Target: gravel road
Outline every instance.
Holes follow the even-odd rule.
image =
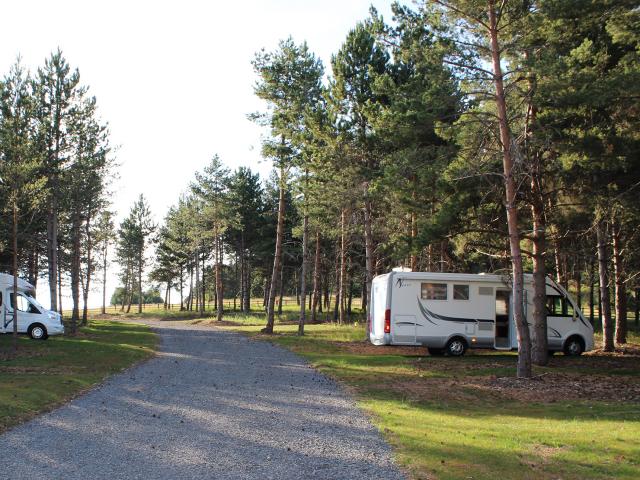
[[[405,477],[392,462],[390,449],[367,419],[338,385],[312,369],[299,356],[266,342],[254,341],[235,333],[173,322],[151,322],[161,336],[160,352],[157,357],[110,379],[103,385],[63,407],[0,435],[0,479],[325,479],[400,479]]]

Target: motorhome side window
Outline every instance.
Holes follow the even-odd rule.
[[[29,302],[27,298],[21,294],[18,294],[17,301],[17,310],[22,312],[40,314],[39,310],[35,306]],[[13,292],[11,295],[11,301],[12,305],[16,306],[16,303]]]
[[[551,316],[566,316],[573,317],[575,312],[572,304],[564,297],[547,295],[547,314]]]
[[[454,300],[469,300],[469,286],[467,285],[458,285],[454,284],[453,287],[453,296]]]
[[[447,284],[433,283],[421,283],[421,298],[425,300],[447,300]]]

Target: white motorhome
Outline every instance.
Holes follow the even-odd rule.
[[[17,329],[19,333],[27,333],[33,339],[44,340],[50,335],[64,334],[64,327],[59,313],[48,310],[38,303],[34,296],[35,288],[29,283],[21,279],[17,279],[17,298],[13,302],[14,290],[14,277],[0,272],[0,333],[13,333],[14,312],[13,305],[17,306],[18,314]]]
[[[491,348],[501,350],[517,349],[517,335],[512,313],[511,289],[510,278],[497,275],[394,271],[387,274],[376,276],[372,283],[370,314],[370,341],[376,345],[403,345],[426,346],[431,354],[463,355],[468,348]],[[568,355],[578,355],[593,348],[593,327],[585,318],[568,293],[551,279],[546,279],[548,338],[549,352],[562,351]],[[531,274],[524,274],[524,304],[527,321],[531,330],[533,322],[532,317],[533,279]]]

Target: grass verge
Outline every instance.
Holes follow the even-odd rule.
[[[535,369],[535,379],[524,381],[515,379],[516,354],[475,350],[462,358],[428,357],[421,348],[375,347],[362,340],[365,333],[363,325],[340,326],[333,324],[307,325],[305,337],[296,336],[297,326],[289,323],[276,325],[276,334],[268,337],[260,333],[265,316],[228,316],[223,327],[284,346],[305,357],[317,368],[347,385],[395,450],[398,462],[415,479],[580,479],[640,479],[640,338],[632,334],[629,349],[614,355],[591,354],[576,359],[556,355],[548,367]]]
[[[107,376],[120,371],[152,355],[158,338],[146,325],[106,321],[91,321],[88,327],[83,327],[76,337],[63,336],[51,337],[45,341],[32,341],[26,335],[19,338],[18,356],[13,359],[0,361],[0,432],[65,402],[103,380]],[[10,335],[1,335],[0,340],[0,352],[8,351],[11,340]]]

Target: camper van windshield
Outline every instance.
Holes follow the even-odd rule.
[[[45,308],[37,301],[35,297],[31,296],[33,295],[29,293],[26,293],[26,295],[29,299],[31,303],[32,303],[41,310],[45,310]]]

